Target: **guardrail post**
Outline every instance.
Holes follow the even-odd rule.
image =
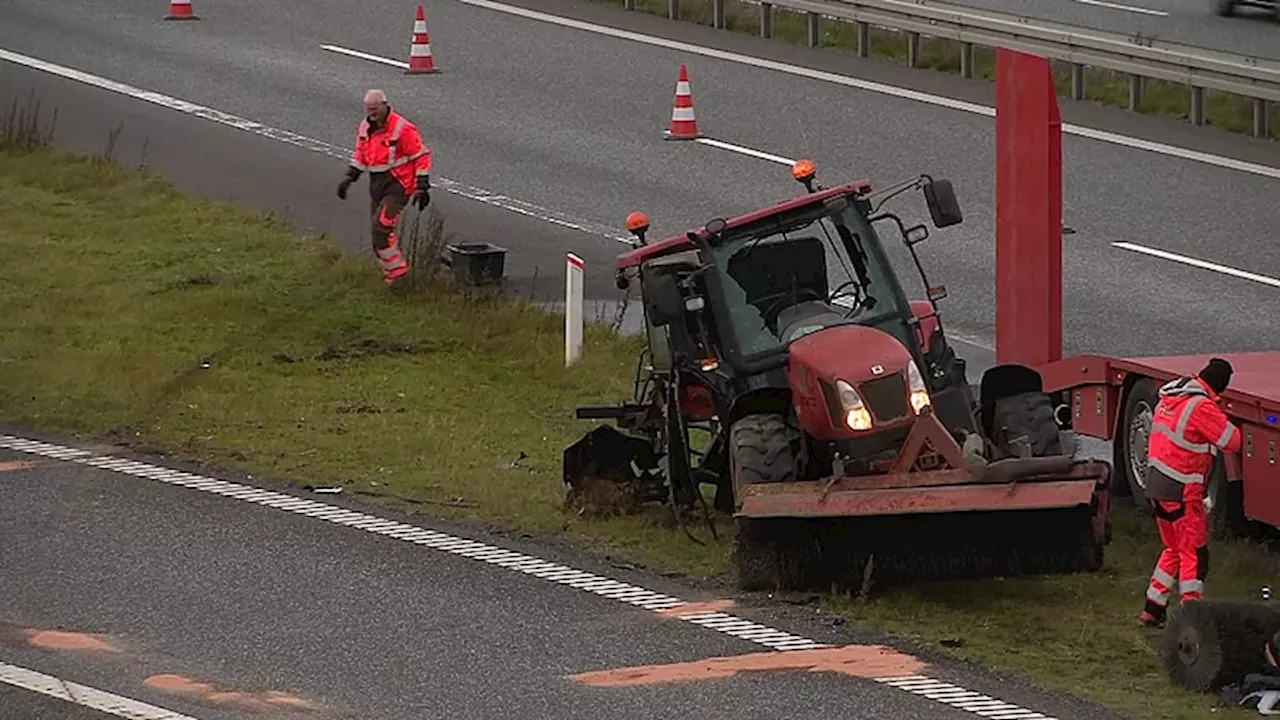
[[[821,14],[811,12],[807,14],[808,20],[808,43],[809,47],[818,47],[821,40]]]
[[[962,77],[967,78],[972,78],[973,74],[973,44],[966,42],[961,44],[960,57],[960,69]]]
[[[679,0],[668,0],[668,15],[669,19],[678,20],[679,18]]]
[[[1266,100],[1255,98],[1253,101],[1253,136],[1258,137],[1264,136],[1268,134],[1268,108]]]
[[[857,40],[857,56],[865,58],[869,56],[870,47],[869,30],[869,24],[865,22],[856,22]]]
[[[1199,126],[1204,124],[1204,89],[1199,87],[1192,86],[1190,89],[1190,99],[1189,116],[1190,122],[1195,125]]]
[[[919,49],[920,37],[918,33],[912,32],[908,34],[908,66],[913,68],[917,67],[919,58]]]
[[[773,4],[769,2],[760,2],[760,34],[762,38],[772,38],[773,34],[772,24],[773,18]]]
[[[624,9],[630,11],[635,11],[637,8],[637,0],[624,0]]]
[[[1084,100],[1086,90],[1085,85],[1085,69],[1083,65],[1072,63],[1070,67],[1071,95],[1073,100]]]
[[[1136,111],[1142,99],[1144,80],[1141,76],[1135,75],[1131,75],[1129,79],[1129,100],[1128,109],[1132,111]]]
[[[725,0],[712,0],[713,18],[713,27],[717,29],[725,29],[726,24],[725,9]]]

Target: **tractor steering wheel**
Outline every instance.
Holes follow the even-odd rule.
[[[771,328],[776,324],[777,316],[787,304],[797,304],[804,298],[826,303],[827,297],[811,289],[803,288],[798,290],[773,293],[760,297],[753,303],[760,311],[766,326]]]

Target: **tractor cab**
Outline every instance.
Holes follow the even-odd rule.
[[[874,223],[887,219],[897,225],[914,258],[914,245],[929,235],[923,224],[907,229],[893,213],[876,214],[877,206],[867,183],[853,183],[829,189],[815,188],[813,165],[801,160],[792,173],[810,192],[763,211],[727,220],[715,219],[701,229],[646,245],[647,218],[637,212],[627,221],[639,245],[618,257],[619,286],[625,286],[628,271],[639,275],[654,370],[669,374],[677,364],[685,370],[684,395],[733,398],[735,407],[757,407],[763,402],[790,403],[807,395],[792,386],[810,370],[832,388],[834,395],[859,395],[852,387],[863,381],[864,425],[827,428],[830,438],[881,429],[875,421],[908,425],[907,406],[931,402],[947,427],[972,427],[972,404],[963,364],[946,345],[934,303],[943,293],[931,291],[928,301],[909,301]],[[890,192],[880,202],[913,187],[922,187],[936,224],[941,228],[962,221],[950,184],[925,178]],[[714,414],[731,420],[739,411],[733,407],[713,408],[703,402],[694,414],[700,421]]]

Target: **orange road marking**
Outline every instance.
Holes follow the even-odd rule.
[[[262,711],[283,707],[290,707],[302,710],[319,710],[316,706],[293,694],[281,691],[250,692],[218,689],[213,684],[194,680],[178,674],[159,674],[148,677],[144,682],[147,687],[176,694],[185,695],[197,700],[201,700],[222,705],[239,705],[249,709]]]
[[[725,599],[703,602],[689,602],[659,611],[659,615],[674,616],[705,613],[710,612],[723,612],[735,606],[734,600]]]
[[[33,646],[49,650],[65,650],[98,652],[121,653],[122,651],[97,636],[77,632],[50,630],[27,630],[26,634],[29,643]]]
[[[9,472],[27,470],[42,466],[52,464],[48,461],[0,461],[0,472]]]
[[[596,687],[622,687],[728,678],[742,672],[769,672],[788,671],[833,672],[849,676],[872,679],[919,674],[927,665],[923,660],[882,645],[850,645],[841,647],[758,653],[663,665],[653,665],[583,673],[571,677],[575,682]]]

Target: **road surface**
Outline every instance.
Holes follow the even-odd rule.
[[[1280,26],[1266,9],[1238,8],[1234,17],[1221,17],[1216,14],[1213,0],[957,0],[959,4],[1057,22],[1142,36],[1259,57],[1280,58]]]
[[[152,110],[91,86],[106,78],[318,139],[340,155],[350,143],[364,87],[382,86],[398,108],[420,124],[435,153],[435,175],[602,226],[618,227],[628,211],[643,208],[654,221],[654,234],[683,230],[717,215],[743,211],[797,192],[783,165],[703,144],[659,141],[668,120],[676,67],[690,63],[700,128],[717,139],[787,158],[813,156],[827,181],[868,176],[880,187],[922,171],[955,180],[968,220],[921,247],[933,279],[952,288],[942,307],[950,327],[989,346],[992,334],[992,119],[983,115],[740,62],[705,57],[690,45],[672,49],[520,17],[482,0],[429,5],[432,48],[443,74],[408,77],[398,68],[325,50],[326,44],[393,59],[406,55],[409,25],[396,2],[373,0],[357,15],[336,1],[271,9],[246,0],[228,0],[204,9],[199,23],[164,23],[149,6],[125,6],[107,16],[69,0],[19,0],[0,29],[0,48],[94,74],[72,82],[6,62],[4,87],[114,106],[134,115]],[[1271,312],[1280,272],[1273,199],[1280,171],[1265,176],[1069,133],[1064,140],[1066,223],[1078,232],[1066,239],[1066,347],[1122,354],[1259,349],[1280,331],[1280,317]],[[331,196],[344,162],[317,154],[302,170],[256,160],[273,175],[254,177],[227,164],[185,168],[192,181],[239,191],[337,228],[339,214],[355,229],[361,208]],[[527,280],[534,264],[556,288],[566,250],[585,256],[593,295],[610,294],[606,267],[621,243],[598,234],[554,235],[526,218],[504,232],[517,280]],[[830,56],[565,0],[544,0],[539,6],[728,43],[827,64]],[[1264,143],[1201,132],[1190,135],[1149,119],[1150,136],[1280,167],[1280,152]],[[1266,280],[1249,280],[1116,246],[1120,241],[1258,273]],[[211,127],[191,131],[189,144],[203,143],[206,134],[228,144],[235,132]],[[1119,128],[1115,113],[1072,113],[1070,118]],[[923,203],[910,197],[894,206],[909,217],[923,218]],[[365,242],[357,231],[343,230],[342,241],[355,247]],[[953,78],[947,80],[965,92],[991,92]],[[124,132],[138,140],[147,129],[132,123]],[[896,76],[916,83],[922,75],[904,71]]]
[[[207,475],[179,475],[152,465],[128,465],[109,449],[91,448],[72,458],[64,445],[37,445],[0,431],[0,539],[0,562],[9,581],[0,587],[0,676],[7,717],[35,717],[49,706],[44,695],[15,693],[7,666],[25,668],[205,720],[253,717],[265,708],[281,718],[540,718],[769,717],[929,720],[962,720],[995,701],[976,699],[981,692],[1013,706],[1007,717],[1112,718],[1107,711],[976,671],[920,660],[923,656],[863,647],[877,639],[826,619],[811,608],[743,605],[719,610],[756,626],[698,626],[692,603],[720,600],[643,571],[622,569],[511,537],[479,537],[485,547],[461,547],[457,538],[477,533],[443,526],[428,533],[391,510],[374,511],[378,519],[340,512],[349,503],[326,495],[322,504],[302,504],[237,485],[218,485]],[[763,654],[768,662],[826,662],[830,672],[731,671],[718,678],[704,668],[667,667],[641,674],[645,681],[628,685],[615,670]],[[569,568],[628,583],[632,588],[607,588]],[[899,687],[870,679],[912,675],[930,678]],[[691,682],[670,682],[677,672],[692,673]],[[499,546],[528,556],[498,555]]]

